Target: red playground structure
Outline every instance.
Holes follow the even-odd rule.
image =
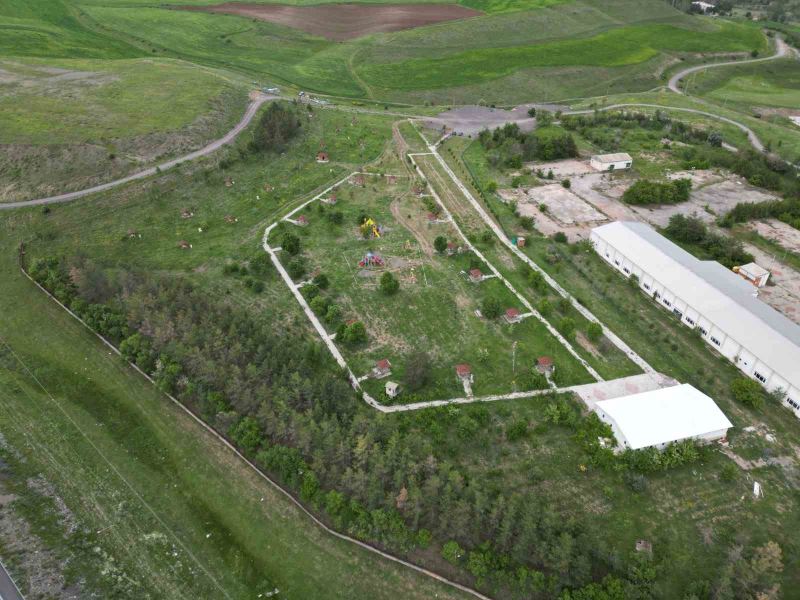
[[[384,266],[384,262],[382,258],[378,255],[368,251],[362,260],[358,263],[360,267],[379,267]]]

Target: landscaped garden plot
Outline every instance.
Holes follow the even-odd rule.
[[[384,388],[387,380],[402,383],[401,401],[463,397],[467,392],[456,373],[456,365],[469,364],[472,376],[471,392],[477,395],[500,394],[546,386],[546,380],[533,374],[538,356],[553,357],[556,367],[554,378],[560,386],[591,382],[593,378],[522,304],[499,278],[476,280],[475,268],[484,276],[492,275],[489,268],[471,251],[443,215],[433,213],[431,199],[415,195],[410,178],[358,174],[326,196],[297,213],[272,233],[270,245],[286,247],[278,256],[296,283],[325,275],[327,286],[306,286],[305,297],[318,294],[323,300],[310,300],[330,332],[337,332],[336,342],[357,377],[371,374],[379,361],[389,360],[391,375],[363,380],[361,385],[374,399],[388,400]],[[352,341],[346,327],[356,321],[366,325],[366,341]],[[396,293],[386,293],[382,281],[388,272],[400,283]],[[286,236],[297,236],[301,252],[292,258]],[[442,237],[450,244],[442,251],[436,250],[436,239]],[[334,193],[336,205],[329,204]]]

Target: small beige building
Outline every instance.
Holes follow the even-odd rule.
[[[606,172],[629,169],[632,165],[632,159],[630,155],[626,153],[616,153],[612,154],[595,155],[590,158],[590,166],[597,171]]]

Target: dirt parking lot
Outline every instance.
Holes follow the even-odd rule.
[[[748,224],[748,227],[759,234],[763,237],[774,241],[784,248],[793,252],[800,253],[800,231],[783,222],[776,219],[763,219],[765,220],[755,221]]]
[[[480,16],[482,12],[454,4],[327,4],[313,6],[298,6],[258,4],[244,4],[236,2],[208,6],[183,6],[178,8],[182,10],[201,11],[235,15],[258,19],[302,30],[308,33],[336,41],[343,41],[374,33],[398,31],[436,23]]]

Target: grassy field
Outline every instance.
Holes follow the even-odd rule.
[[[714,100],[727,106],[735,106],[747,111],[760,107],[797,108],[800,104],[800,64],[794,59],[786,59],[757,64],[706,70],[693,77],[691,83],[691,93]]]
[[[571,39],[515,48],[487,48],[456,53],[445,58],[431,59],[419,59],[387,64],[372,64],[359,70],[360,76],[379,87],[406,89],[431,89],[461,86],[500,78],[520,69],[532,67],[617,67],[641,63],[656,57],[660,52],[714,52],[726,50],[764,49],[765,43],[760,33],[725,23],[717,31],[707,32],[700,36],[693,30],[658,24],[632,26],[613,30],[586,39]]]
[[[630,289],[625,281],[593,253],[570,252],[553,245],[548,239],[534,235],[529,237],[525,252],[556,279],[570,293],[627,342],[638,353],[659,371],[691,384],[712,396],[737,427],[730,434],[733,450],[751,458],[773,452],[793,454],[800,440],[796,422],[784,408],[773,404],[757,414],[734,401],[727,387],[738,371],[722,359],[670,314],[659,308],[646,296]],[[713,494],[722,494],[713,500],[707,494],[713,486],[710,476],[715,467],[705,465],[694,472],[694,482],[683,482],[692,492],[681,500],[676,498],[658,510],[681,518],[669,518],[671,535],[686,536],[680,544],[669,544],[669,552],[677,557],[677,563],[662,574],[674,586],[685,574],[684,569],[712,572],[714,559],[707,553],[702,560],[691,550],[710,521],[729,533],[718,536],[707,550],[713,554],[719,542],[727,535],[761,536],[765,532],[747,527],[745,531],[734,515],[743,510],[752,513],[757,520],[787,519],[794,521],[800,518],[798,514],[769,517],[760,511],[766,507],[753,505],[749,508],[720,488]],[[796,494],[796,483],[775,469],[760,469],[753,476],[776,476],[777,493],[788,499]],[[783,450],[764,444],[764,439],[741,430],[749,424],[765,426],[776,433],[777,442]],[[494,200],[490,205],[508,232],[516,231],[515,218],[507,206]],[[786,585],[800,577],[796,560],[787,564]],[[610,533],[631,524],[630,519],[607,525]],[[670,474],[670,484],[680,481],[680,476]],[[688,524],[694,529],[693,535],[683,528]],[[559,260],[546,259],[556,251]],[[666,479],[657,485],[663,493]],[[638,514],[638,509],[631,506],[631,514]],[[770,535],[782,535],[776,528]],[[473,154],[471,160],[482,160]]]
[[[571,107],[575,109],[583,109],[629,103],[642,103],[660,105],[664,111],[673,108],[689,108],[723,116],[744,124],[752,129],[766,145],[786,160],[794,162],[800,157],[800,136],[795,125],[785,118],[779,116],[760,118],[754,118],[752,114],[739,111],[733,107],[660,90],[659,91],[636,94],[616,94],[574,102]],[[669,113],[676,119],[691,122],[702,121],[718,130],[725,128],[724,123],[712,118],[677,110]],[[740,147],[747,147],[743,133],[728,127],[731,143]],[[643,107],[630,107],[631,110],[651,112],[657,109]]]
[[[367,326],[368,343],[355,347],[339,344],[356,375],[367,374],[378,359],[388,358],[392,364],[392,379],[403,381],[407,359],[422,348],[430,355],[431,383],[414,393],[414,401],[464,396],[462,386],[456,381],[454,366],[464,362],[471,365],[475,378],[473,390],[477,396],[530,389],[532,372],[537,356],[552,356],[557,365],[559,383],[565,385],[592,382],[592,378],[538,320],[532,317],[512,326],[499,319],[479,318],[474,314],[488,297],[497,299],[502,307],[527,312],[523,304],[496,278],[478,284],[469,282],[466,273],[474,265],[489,275],[489,268],[470,252],[448,257],[434,252],[433,241],[439,235],[458,245],[464,244],[450,223],[427,224],[427,206],[411,192],[409,178],[403,174],[393,185],[380,176],[368,176],[365,188],[346,184],[337,190],[338,201],[335,209],[313,204],[303,213],[311,222],[303,228],[287,224],[273,231],[272,244],[277,246],[287,231],[300,237],[309,273],[325,273],[331,285],[322,295],[342,309],[341,318],[330,324],[332,332],[341,321],[359,319]],[[357,223],[366,214],[386,230],[379,238],[364,240]],[[378,289],[378,278],[388,270],[400,280],[400,291],[389,297]],[[383,258],[387,266],[370,269],[357,267],[360,260],[370,251]],[[384,399],[383,382],[369,382],[365,387],[379,399]],[[327,217],[332,212],[342,212],[343,225],[332,225]],[[282,260],[292,262],[289,256],[281,255]]]
[[[102,56],[105,36],[116,35],[118,49],[107,55],[164,55],[245,73],[265,82],[276,82],[338,96],[383,98],[387,100],[415,102],[474,101],[511,102],[653,88],[657,81],[654,75],[668,56],[675,53],[750,50],[764,45],[760,32],[750,27],[689,17],[659,0],[603,2],[599,0],[576,0],[564,3],[545,0],[523,4],[515,0],[479,2],[487,16],[382,35],[369,36],[338,45],[280,26],[231,16],[181,11],[124,2],[107,3],[64,0],[51,6],[37,0],[22,13],[11,0],[5,0],[7,14],[24,14],[27,19],[14,25],[21,34],[28,27],[65,32],[58,39],[79,38],[86,46],[76,50],[74,56]],[[44,43],[0,49],[0,55],[70,56],[68,47],[51,49]],[[542,77],[559,80],[542,83]],[[597,87],[601,77],[606,85]]]
[[[3,74],[0,80],[0,144],[37,144],[110,143],[113,139],[134,137],[152,133],[177,131],[205,118],[214,121],[206,126],[209,136],[226,131],[240,117],[246,103],[247,89],[243,83],[211,70],[178,61],[159,59],[117,60],[112,62],[97,60],[40,60],[10,59],[0,61]],[[228,114],[219,118],[220,107]]]
[[[72,255],[78,250],[109,268],[142,269],[184,277],[205,286],[211,296],[243,306],[266,318],[306,322],[282,282],[273,275],[260,296],[246,290],[237,278],[220,276],[224,263],[249,260],[256,251],[263,227],[316,189],[380,155],[391,133],[389,118],[346,115],[316,110],[300,137],[283,157],[241,159],[220,172],[180,170],[94,199],[54,208],[48,215],[36,210],[3,213],[4,281],[13,282],[0,291],[2,334],[69,414],[74,416],[127,478],[141,486],[140,493],[230,593],[273,585],[301,596],[396,597],[398,585],[405,596],[430,597],[444,592],[401,580],[399,574],[341,553],[302,528],[302,523],[280,511],[265,489],[213,452],[190,424],[180,425],[173,408],[120,365],[16,274],[11,256],[18,240],[27,240],[32,258],[38,255]],[[772,538],[781,544],[786,558],[785,590],[798,582],[797,541],[790,533],[798,524],[792,484],[779,467],[737,474],[733,481],[722,481],[718,474],[728,459],[715,452],[702,464],[648,476],[646,488],[633,492],[621,473],[586,467],[587,458],[570,429],[546,422],[547,398],[393,416],[435,448],[437,459],[449,461],[469,480],[485,482],[490,489],[513,491],[552,505],[561,519],[579,522],[584,530],[601,535],[607,550],[626,558],[637,538],[651,539],[659,555],[671,558],[659,566],[658,594],[675,598],[690,580],[713,577],[722,569],[733,543],[757,544]],[[732,448],[756,457],[766,447],[775,455],[787,454],[797,442],[796,426],[775,406],[757,414],[738,406],[729,396],[726,387],[736,372],[668,315],[637,294],[592,256],[566,251],[548,270],[657,368],[712,393],[737,426],[763,422],[777,433],[775,444],[739,430],[732,435]],[[141,518],[133,498],[126,505],[135,516],[122,520],[99,542],[127,573],[138,574],[155,561],[142,532],[170,532]],[[102,530],[100,518],[81,504],[99,475],[114,480],[102,468],[78,470],[69,446],[58,445],[60,461],[47,469],[71,509],[89,522],[93,531]],[[5,357],[3,376],[16,378],[2,389],[14,411],[0,411],[2,420],[25,417],[68,432],[46,394],[10,368]],[[159,589],[173,591],[181,574],[166,567],[156,563]],[[761,502],[740,501],[751,485],[747,476],[756,476],[769,493]],[[531,235],[530,252],[542,265],[551,243]],[[333,163],[319,166],[312,158],[324,137]],[[498,254],[496,262],[516,283],[523,275]],[[528,434],[514,439],[507,432],[520,420],[528,424]],[[429,564],[458,573],[432,553],[418,557]],[[94,465],[90,448],[80,445],[81,469]],[[467,230],[472,218],[459,212],[459,225]],[[77,433],[58,443],[85,444]],[[192,250],[177,249],[180,238],[192,241]],[[180,219],[181,209],[189,207],[196,215],[190,219]],[[223,223],[224,214],[237,215],[239,223]],[[321,218],[311,211],[308,233]],[[186,514],[201,498],[203,510]],[[141,239],[126,236],[129,228],[143,234]],[[261,195],[267,181],[276,189]],[[40,424],[42,438],[54,436]],[[196,226],[205,222],[209,226],[201,235]]]

